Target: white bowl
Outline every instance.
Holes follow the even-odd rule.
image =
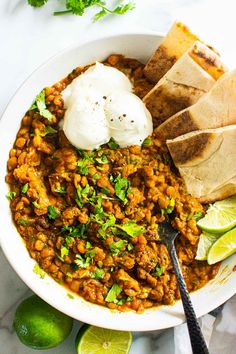
[[[184,320],[184,316],[181,301],[177,302],[174,306],[164,306],[148,310],[142,314],[137,314],[132,312],[122,313],[89,303],[77,296],[72,299],[68,297],[68,290],[58,284],[48,276],[41,280],[33,271],[35,262],[30,258],[23,242],[12,221],[9,203],[6,197],[8,187],[5,181],[7,159],[20,124],[21,119],[37,94],[41,89],[54,83],[66,76],[74,68],[79,65],[83,65],[104,59],[111,53],[121,53],[129,57],[133,57],[145,62],[153,52],[163,36],[150,34],[127,34],[101,39],[70,48],[60,53],[51,59],[34,72],[24,83],[15,95],[8,106],[0,122],[0,144],[1,148],[0,163],[0,203],[1,207],[0,218],[1,231],[0,240],[3,251],[14,269],[24,282],[37,294],[51,305],[72,317],[87,323],[107,328],[123,330],[143,331],[167,328],[181,324]],[[232,270],[236,262],[236,254],[223,262],[215,279],[206,286],[191,295],[195,310],[198,316],[208,313],[231,297],[236,291],[236,273]]]

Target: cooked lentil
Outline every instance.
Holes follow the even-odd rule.
[[[147,308],[164,304],[172,304],[180,297],[174,273],[166,247],[160,240],[158,234],[158,224],[164,220],[166,215],[174,210],[176,215],[174,225],[180,232],[176,245],[177,253],[189,291],[193,291],[203,286],[216,275],[219,265],[210,266],[205,262],[195,260],[196,251],[200,232],[193,217],[205,212],[198,200],[186,194],[182,179],[172,165],[167,149],[158,139],[155,133],[145,141],[142,147],[136,145],[121,150],[114,141],[94,151],[79,151],[71,145],[59,127],[59,123],[64,114],[62,92],[71,81],[87,68],[78,67],[66,78],[45,90],[47,109],[53,114],[50,120],[42,117],[36,109],[29,110],[22,119],[21,126],[9,155],[7,181],[14,196],[10,202],[13,220],[31,256],[52,278],[89,301],[94,303],[123,311],[132,310],[140,312]],[[111,55],[104,63],[116,67],[130,77],[134,84],[135,93],[142,98],[152,87],[143,74],[143,65],[136,60],[125,58],[120,55]]]

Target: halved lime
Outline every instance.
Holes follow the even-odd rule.
[[[34,349],[46,349],[55,347],[65,340],[70,333],[72,328],[73,322],[71,318],[55,309],[35,295],[34,295],[24,300],[18,307],[16,311],[13,325],[17,335],[22,343]]]
[[[236,252],[236,228],[234,228],[223,235],[214,243],[209,252],[207,258],[208,264],[214,264],[218,262],[223,260],[231,255]]]
[[[204,231],[200,236],[198,245],[197,252],[195,259],[198,260],[207,260],[207,258],[209,251],[212,246],[218,239],[221,235],[222,234],[211,234]]]
[[[85,325],[80,329],[76,338],[76,348],[78,354],[128,354],[131,346],[132,340],[132,336],[131,332],[111,330],[93,326]]]
[[[233,228],[236,224],[236,196],[234,196],[217,202],[210,206],[205,216],[196,223],[201,229],[210,233],[223,233]]]

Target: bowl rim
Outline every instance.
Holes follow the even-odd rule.
[[[156,38],[163,38],[163,34],[156,32],[148,32],[139,32],[125,33],[103,36],[99,36],[91,40],[79,41],[59,51],[41,64],[22,82],[9,101],[5,108],[0,120],[0,132],[5,120],[5,116],[7,117],[8,108],[11,106],[12,102],[20,90],[24,88],[30,78],[34,76],[35,73],[48,65],[56,59],[70,51],[85,45],[91,45],[98,42],[110,39],[121,39],[129,36],[131,37],[144,36]],[[177,308],[174,304],[177,316],[175,316],[171,324],[166,325],[163,327],[159,327],[152,323],[148,326],[143,327],[139,324],[133,321],[130,324],[126,323],[121,324],[111,323],[104,323],[102,318],[94,319],[93,321],[90,319],[89,323],[106,328],[122,330],[143,331],[148,331],[156,329],[167,328],[175,326],[184,322],[186,320],[184,319],[181,301],[179,299]],[[59,302],[56,303],[51,299],[37,289],[37,284],[32,284],[31,280],[17,268],[15,268],[15,264],[12,255],[10,255],[9,251],[1,241],[1,233],[0,235],[0,244],[5,256],[14,270],[27,286],[47,302],[56,308],[72,317],[74,317],[72,313],[67,311]],[[203,306],[201,310],[198,311],[197,315],[198,317],[212,310],[227,300],[236,293],[236,286],[228,291],[226,296],[218,297],[216,301],[206,308]],[[155,313],[157,309],[164,308],[173,308],[173,306],[162,306],[151,308]],[[84,315],[76,318],[77,319],[86,322],[86,316]],[[111,311],[113,315],[117,315],[119,317],[123,317],[119,312]],[[92,304],[93,306],[97,306],[100,308],[105,308],[101,306]],[[143,315],[137,314],[135,316],[141,316]],[[20,236],[17,230],[16,233]],[[91,305],[90,303],[86,302],[87,304]],[[22,241],[21,237],[18,238]],[[196,294],[197,292],[190,294]]]

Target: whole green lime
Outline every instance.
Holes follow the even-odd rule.
[[[47,349],[55,347],[65,340],[70,333],[72,328],[73,322],[71,318],[52,307],[37,296],[33,295],[25,300],[17,307],[13,325],[17,335],[22,343],[34,349]]]

